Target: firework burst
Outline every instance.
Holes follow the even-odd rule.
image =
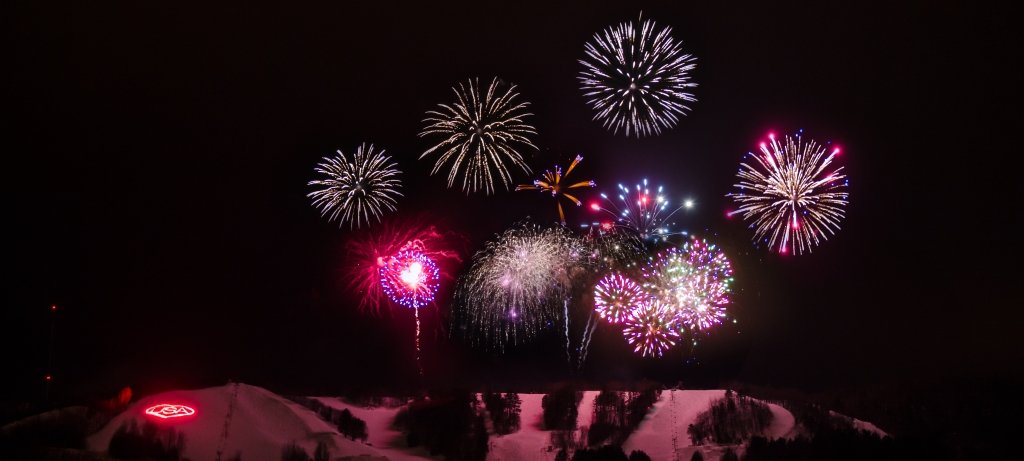
[[[704,330],[722,322],[725,317],[733,280],[731,264],[722,251],[714,245],[698,238],[689,241],[680,248],[672,248],[659,254],[643,269],[644,289],[671,309],[678,320],[693,330]]]
[[[578,78],[585,97],[596,113],[594,117],[615,134],[624,129],[626,136],[643,136],[660,134],[661,130],[673,128],[690,108],[686,105],[697,100],[689,91],[698,85],[691,81],[690,73],[696,66],[694,56],[682,52],[681,44],[673,39],[670,27],[659,28],[652,20],[641,20],[639,26],[630,21],[614,26],[594,35],[593,39],[585,45],[585,57],[579,61],[584,67]]]
[[[536,180],[531,184],[517,186],[516,191],[531,190],[538,190],[542,192],[550,193],[553,198],[555,198],[560,220],[563,225],[566,223],[564,211],[561,203],[558,196],[564,197],[580,207],[581,201],[566,190],[584,187],[595,187],[596,183],[592,180],[581,181],[565,185],[561,181],[568,177],[579,163],[584,159],[581,155],[577,155],[571,163],[567,170],[563,173],[560,167],[556,165],[554,171],[545,171],[541,179]]]
[[[634,352],[639,353],[643,356],[662,356],[665,350],[675,345],[679,338],[679,334],[674,325],[675,315],[671,307],[656,299],[651,299],[634,310],[624,321],[623,334],[629,344],[634,346]]]
[[[485,245],[485,249],[474,255],[471,267],[461,280],[456,294],[458,313],[465,321],[465,327],[473,341],[501,349],[508,343],[516,344],[529,339],[552,322],[558,319],[558,310],[572,288],[571,271],[588,255],[580,240],[561,227],[542,229],[534,225],[522,224],[509,229]]]
[[[679,234],[671,228],[675,224],[669,221],[676,213],[686,207],[686,203],[674,208],[670,208],[670,201],[665,197],[662,186],[658,186],[653,193],[648,186],[648,182],[645,178],[641,184],[637,184],[633,191],[618,183],[619,192],[616,196],[617,200],[604,193],[600,194],[603,202],[591,204],[591,208],[596,211],[602,211],[611,216],[614,220],[613,226],[636,234],[640,239],[645,241],[666,240],[669,236]]]
[[[831,165],[839,153],[838,147],[830,149],[811,140],[805,142],[799,133],[795,136],[787,136],[781,143],[770,133],[768,143],[760,143],[760,154],[748,153],[755,161],[742,163],[737,174],[740,182],[735,185],[737,191],[729,194],[740,207],[729,215],[739,214],[755,229],[754,242],[762,241],[780,253],[802,254],[837,232],[848,202],[847,181],[842,168]]]
[[[604,277],[599,281],[594,290],[595,310],[601,318],[613,324],[621,323],[635,310],[640,306],[648,302],[649,296],[640,285],[627,277],[617,273],[613,273]]]
[[[439,287],[440,274],[437,266],[431,258],[423,253],[422,242],[414,241],[409,243],[397,253],[386,258],[382,257],[378,259],[380,282],[385,294],[398,304],[412,308],[419,308],[432,302]]]
[[[386,222],[383,226],[351,239],[347,244],[347,265],[345,273],[351,289],[358,294],[360,311],[377,313],[388,304],[388,299],[407,307],[417,308],[430,303],[442,280],[446,277],[441,265],[461,261],[457,252],[450,249],[454,235],[445,235],[434,226],[410,221],[399,224]],[[410,291],[407,282],[413,282],[412,276],[416,273],[406,271],[403,281],[403,271],[416,261],[420,262],[420,275],[416,278],[415,289]]]
[[[313,200],[313,205],[321,210],[321,215],[327,217],[330,221],[339,220],[339,225],[346,221],[350,223],[350,227],[360,227],[364,221],[369,226],[371,215],[379,222],[383,213],[387,211],[394,211],[397,197],[402,195],[397,189],[402,186],[398,176],[400,172],[389,156],[384,155],[384,150],[376,151],[372,144],[363,143],[356,150],[350,160],[340,149],[335,157],[324,157],[322,162],[314,170],[325,178],[311,181],[307,185],[323,187],[308,194]]]
[[[403,224],[387,223],[380,228],[356,237],[348,242],[347,275],[350,286],[359,296],[359,309],[365,312],[378,313],[385,305],[390,306],[389,300],[413,310],[415,322],[415,355],[416,367],[420,374],[424,373],[421,358],[421,328],[420,309],[433,303],[442,281],[447,276],[438,264],[462,261],[457,252],[449,249],[450,240],[455,236],[442,234],[435,226],[422,224],[423,220],[407,220]]]
[[[633,232],[623,232],[610,224],[606,225],[596,223],[592,225],[584,225],[587,231],[584,237],[584,241],[590,249],[592,266],[603,274],[609,271],[619,271],[635,267],[646,255],[646,250],[642,241]]]
[[[444,166],[450,164],[447,187],[452,188],[461,174],[461,188],[467,193],[482,190],[489,194],[495,191],[496,177],[508,190],[512,180],[509,168],[513,166],[528,174],[532,172],[524,161],[521,149],[537,149],[528,136],[536,135],[535,128],[524,121],[526,117],[533,114],[526,112],[529,102],[519,101],[515,85],[504,85],[495,77],[484,92],[480,86],[478,80],[470,79],[465,85],[461,83],[453,89],[457,100],[451,104],[440,104],[438,110],[428,111],[424,121],[426,125],[419,136],[437,136],[441,141],[420,155],[420,159],[435,153],[440,153],[430,174],[436,174]]]

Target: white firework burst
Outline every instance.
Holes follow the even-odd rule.
[[[426,125],[420,133],[421,137],[439,135],[440,141],[421,155],[420,159],[435,153],[440,153],[430,174],[436,174],[444,166],[450,164],[448,176],[448,188],[452,187],[461,175],[461,188],[467,193],[483,190],[488,195],[496,190],[496,178],[507,190],[512,182],[510,167],[515,167],[528,174],[532,173],[521,151],[526,148],[537,149],[528,136],[536,135],[536,129],[526,122],[528,102],[520,101],[515,85],[506,85],[495,77],[484,92],[476,79],[470,79],[465,85],[460,83],[453,90],[457,99],[451,104],[440,104],[438,110],[428,111],[424,121]]]
[[[687,104],[697,100],[690,90],[698,85],[691,81],[690,73],[696,67],[694,56],[682,52],[681,43],[673,39],[670,27],[659,28],[653,21],[640,19],[639,27],[630,21],[609,28],[596,34],[585,46],[585,58],[578,61],[585,67],[579,76],[584,96],[596,112],[594,118],[614,133],[624,130],[626,135],[636,137],[660,134],[661,130],[673,128],[690,109]]]
[[[472,340],[501,350],[508,343],[516,344],[529,339],[542,329],[559,318],[558,308],[572,287],[571,271],[583,264],[589,255],[581,240],[562,227],[544,229],[528,224],[521,224],[505,231],[474,256],[470,269],[461,279],[456,295],[458,312]]]
[[[770,134],[770,143],[760,143],[760,154],[749,153],[756,162],[742,162],[737,175],[740,181],[734,186],[739,190],[729,194],[739,206],[732,214],[740,213],[755,231],[754,242],[763,241],[770,248],[782,253],[802,254],[837,232],[845,214],[844,207],[848,204],[847,181],[842,168],[831,165],[839,153],[838,147],[830,149],[813,141],[804,141],[799,133],[794,136],[787,136],[781,143]]]
[[[341,150],[337,150],[337,155],[332,157],[324,157],[321,162],[314,170],[324,178],[311,181],[307,185],[323,187],[306,195],[313,200],[314,207],[319,208],[322,216],[327,217],[330,221],[339,220],[339,225],[348,221],[351,227],[361,227],[364,222],[369,226],[371,215],[379,222],[383,213],[389,211],[395,211],[396,198],[403,195],[397,190],[401,187],[400,172],[390,157],[384,154],[384,150],[375,150],[372,144],[363,143],[356,150],[350,159]]]

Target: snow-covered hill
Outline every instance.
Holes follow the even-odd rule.
[[[87,443],[91,450],[106,451],[115,430],[132,419],[157,421],[160,425],[173,427],[185,435],[184,457],[194,460],[214,460],[220,450],[225,460],[240,452],[244,461],[280,461],[283,446],[294,442],[312,454],[318,441],[326,441],[333,455],[354,457],[361,456],[367,459],[397,459],[368,445],[346,439],[332,426],[307,409],[263,388],[242,384],[230,384],[226,386],[195,390],[185,390],[162,393],[141,399],[111,421],[99,432],[88,438]],[[163,420],[158,420],[144,414],[145,408],[162,403],[186,404],[196,409],[196,413],[188,417]]]
[[[145,408],[162,403],[177,403],[190,405],[196,409],[196,414],[185,418],[159,420],[159,424],[172,426],[185,435],[184,456],[194,460],[215,459],[219,450],[225,459],[240,453],[245,461],[279,461],[283,445],[294,442],[312,454],[318,441],[325,441],[334,459],[366,459],[421,460],[430,458],[422,448],[406,448],[403,434],[391,425],[400,408],[384,407],[367,408],[354,405],[333,397],[315,397],[321,404],[341,410],[347,409],[356,417],[366,422],[369,437],[366,443],[346,439],[335,428],[309,409],[264,389],[244,384],[230,384],[226,386],[196,390],[168,392],[141,399],[88,439],[89,448],[104,452],[118,427],[134,418],[140,421],[153,418],[144,414]],[[724,390],[666,390],[637,429],[623,444],[624,451],[642,450],[655,460],[689,459],[694,449],[687,434],[687,427],[716,400],[726,395]],[[551,432],[542,428],[542,394],[521,394],[521,430],[504,436],[491,436],[488,458],[494,460],[553,460],[556,453],[551,447]],[[765,436],[772,438],[795,436],[799,432],[793,415],[781,406],[769,404],[773,418]],[[586,391],[579,406],[577,427],[589,427],[597,391]],[[706,459],[715,459],[721,454],[721,448],[702,446]],[[857,420],[851,420],[855,427],[883,434],[876,426]]]

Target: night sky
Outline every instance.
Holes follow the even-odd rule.
[[[345,243],[357,234],[321,219],[305,195],[319,158],[366,141],[386,149],[400,163],[405,195],[394,218],[426,220],[463,236],[463,259],[496,233],[527,216],[545,225],[557,219],[551,198],[519,192],[467,196],[428,174],[433,162],[416,160],[432,144],[417,137],[424,112],[451,98],[451,86],[470,77],[500,77],[515,84],[531,106],[539,151],[528,160],[536,173],[584,154],[578,177],[593,176],[602,191],[646,178],[667,188],[673,201],[692,197],[698,205],[679,220],[683,228],[721,243],[736,265],[736,328],[721,328],[696,351],[700,364],[683,365],[681,353],[659,361],[636,358],[613,329],[599,329],[583,377],[599,382],[647,378],[712,385],[732,380],[812,390],[969,376],[1021,376],[1024,372],[1019,271],[1020,193],[1010,160],[1019,150],[1019,118],[1009,85],[1020,74],[1009,70],[1012,18],[1007,12],[928,2],[915,6],[793,5],[712,6],[702,2],[530,5],[513,2],[459,5],[333,2],[328,6],[235,7],[145,3],[56,5],[20,1],[4,18],[6,53],[6,273],[0,354],[5,368],[4,396],[39,394],[45,369],[51,304],[59,305],[54,358],[54,395],[111,394],[125,384],[144,392],[241,380],[282,391],[415,384],[411,313],[399,307],[376,317],[359,314],[345,280]],[[767,134],[797,131],[842,145],[852,195],[840,233],[808,255],[784,257],[753,247],[743,220],[724,217],[739,160]],[[584,44],[597,31],[642,12],[673,31],[697,60],[694,110],[674,129],[642,140],[609,133],[593,120],[576,81]],[[424,312],[424,358],[429,380],[436,384],[494,383],[523,384],[566,377],[557,344],[540,343],[500,358],[471,350],[447,331],[448,302]],[[571,226],[594,219],[587,209],[570,209]]]

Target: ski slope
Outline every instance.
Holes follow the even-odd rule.
[[[246,461],[279,461],[283,446],[293,442],[303,447],[311,456],[319,440],[326,443],[334,459],[382,460],[406,461],[432,459],[423,447],[406,448],[404,434],[392,425],[400,407],[366,407],[352,404],[336,397],[313,397],[324,405],[340,410],[347,409],[356,417],[366,421],[368,436],[366,443],[349,440],[311,410],[260,387],[242,384],[229,384],[225,386],[194,390],[172,391],[140,399],[86,441],[90,450],[105,452],[115,431],[133,418],[139,421],[152,420],[163,426],[171,426],[185,435],[184,456],[194,460],[226,459],[238,454]],[[624,451],[642,450],[655,460],[689,459],[695,450],[701,450],[706,459],[718,459],[725,447],[691,445],[686,429],[711,403],[725,395],[725,390],[665,390],[640,425],[623,444]],[[551,433],[543,428],[542,394],[521,394],[520,430],[506,436],[490,435],[488,459],[493,460],[553,460],[557,452],[552,446]],[[793,415],[780,405],[768,404],[774,418],[764,435],[770,438],[793,438],[799,433]],[[161,403],[187,404],[197,409],[195,415],[178,419],[158,420],[144,414],[146,408]],[[590,426],[597,391],[585,391],[578,407],[576,438],[582,437],[581,431]],[[870,423],[849,418],[857,428],[886,434]]]

